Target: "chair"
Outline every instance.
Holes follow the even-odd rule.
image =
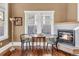
[[[25,51],[24,47],[24,43],[26,43],[26,50],[30,49],[31,36],[30,36],[27,34],[22,34],[20,35],[21,43],[21,54],[23,55]],[[27,45],[27,44],[29,43],[29,49]]]
[[[43,49],[45,49],[45,41],[46,43],[45,37],[32,37],[32,44],[33,48],[37,49],[41,48],[41,45],[43,45]],[[34,42],[36,45],[36,47],[34,47]]]
[[[58,37],[54,37],[56,36],[52,37],[51,37],[47,39],[47,51],[48,49],[48,45],[51,44],[52,46],[52,53],[53,51],[54,45],[57,51],[58,49]]]

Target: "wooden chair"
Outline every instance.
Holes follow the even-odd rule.
[[[32,37],[32,47],[33,49],[37,49],[42,48],[41,44],[42,46],[43,44],[43,49],[45,49],[45,44],[46,40],[45,37]],[[37,46],[34,45],[35,43],[36,45]]]
[[[48,49],[48,44],[51,44],[52,46],[52,50],[51,51],[53,52],[54,45],[57,51],[58,49],[58,37],[52,37],[48,39],[47,42],[47,51]]]
[[[23,55],[25,51],[24,47],[24,43],[26,43],[26,50],[30,49],[30,47],[31,37],[27,34],[22,34],[20,35],[21,43],[21,55]],[[29,48],[27,45],[29,42]]]

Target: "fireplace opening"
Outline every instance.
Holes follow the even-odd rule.
[[[65,43],[66,44],[75,46],[75,31],[73,30],[58,30],[58,35],[59,39],[58,39],[60,43]]]

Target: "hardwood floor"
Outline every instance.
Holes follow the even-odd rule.
[[[16,49],[16,50],[12,52],[8,51],[5,55],[4,53],[4,56],[22,56],[22,55],[25,56],[72,56],[72,55],[59,50],[58,51],[55,49],[54,48],[52,53],[52,50],[48,50],[40,49],[36,49],[24,51],[25,52],[21,55],[21,49]]]

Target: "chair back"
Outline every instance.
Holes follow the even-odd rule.
[[[58,39],[57,35],[53,35],[55,36],[50,36],[48,40],[47,38],[47,42],[49,42],[50,44],[54,43],[52,44],[57,44],[58,43]]]
[[[32,37],[27,34],[21,34],[20,37],[21,41],[23,40],[27,40]]]
[[[32,47],[34,48],[38,48],[42,46],[40,45],[43,45],[43,49],[44,48],[46,40],[44,36],[38,36],[40,37],[36,36],[38,37],[32,37]],[[35,46],[37,47],[34,47]]]

